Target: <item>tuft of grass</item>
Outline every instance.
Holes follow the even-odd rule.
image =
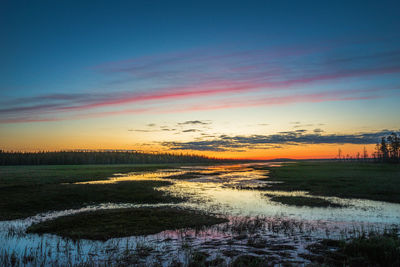
[[[397,231],[380,234],[373,233],[368,236],[362,236],[344,244],[339,251],[346,255],[346,261],[349,266],[369,266],[373,265],[378,266],[400,266],[400,239],[397,233]]]
[[[88,212],[72,215],[60,217],[53,220],[43,222],[30,226],[26,231],[30,233],[50,233],[74,239],[106,240],[110,238],[154,234],[166,230],[172,230],[184,228],[198,228],[228,221],[224,218],[220,218],[193,211],[174,208],[128,208],[124,209],[101,210],[93,212]]]
[[[400,266],[400,240],[397,229],[390,230],[387,230],[382,233],[371,232],[360,235],[347,241],[341,240],[335,240],[325,239],[306,248],[315,254],[306,254],[301,256],[313,261],[330,266],[366,266],[389,267]]]
[[[271,196],[270,200],[272,201],[281,203],[287,205],[297,206],[318,207],[342,207],[342,205],[330,202],[330,201],[323,199],[314,197],[294,196]]]
[[[164,178],[171,179],[178,179],[176,180],[185,179],[193,179],[206,176],[215,176],[220,175],[223,173],[221,172],[204,172],[206,173],[200,172],[188,172],[181,174],[171,175]]]
[[[264,258],[259,257],[250,255],[240,255],[242,256],[238,256],[232,263],[231,266],[234,267],[261,267],[272,266],[275,264],[269,263],[268,264],[268,260]]]
[[[269,181],[281,181],[282,183],[271,184],[268,190],[295,191],[308,191],[311,195],[328,196],[333,196],[345,198],[357,198],[400,203],[400,165],[390,164],[368,163],[344,162],[335,162],[331,161],[325,162],[316,162],[302,162],[286,164],[280,167],[269,167],[270,173]]]
[[[176,174],[165,177],[163,178],[170,179],[174,179],[179,180],[190,179],[199,178],[202,174],[199,172],[189,172],[181,174]]]

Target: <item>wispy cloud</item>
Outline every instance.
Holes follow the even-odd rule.
[[[158,126],[156,124],[152,123],[145,125],[149,128],[145,129],[128,129],[128,131],[133,132],[141,132],[145,133],[156,132],[161,132],[176,131],[177,129],[169,127],[164,125]]]
[[[301,48],[287,47],[225,52],[220,49],[205,49],[155,55],[115,62],[111,62],[95,67],[94,71],[120,82],[125,89],[115,90],[111,84],[107,90],[100,90],[82,93],[62,93],[3,100],[0,109],[0,122],[52,121],[56,120],[106,116],[130,113],[157,112],[176,112],[180,110],[193,111],[267,105],[287,104],[300,102],[345,101],[370,99],[383,96],[381,94],[373,95],[364,88],[351,88],[359,90],[358,94],[345,94],[332,89],[327,95],[321,96],[307,92],[300,94],[295,90],[304,89],[305,85],[349,79],[400,73],[400,52],[396,50],[380,50],[376,48],[373,53],[365,54],[355,52],[358,44],[354,46],[351,54],[347,53],[348,44],[340,46],[337,42],[335,45],[300,47]],[[193,103],[189,106],[180,104],[170,108],[162,107],[173,101],[187,102],[188,99]],[[212,102],[217,96],[229,99],[224,104]],[[297,101],[289,96],[287,92],[298,97]],[[250,98],[253,93],[258,93],[257,99]],[[386,90],[383,86],[375,90]],[[237,96],[236,101],[230,98]],[[367,48],[359,51],[369,51]]]
[[[273,106],[286,105],[300,103],[317,103],[322,102],[343,101],[366,100],[383,97],[378,95],[368,95],[364,96],[354,95],[354,92],[342,90],[344,91],[319,93],[313,94],[296,94],[288,96],[248,98],[237,98],[225,99],[223,104],[219,101],[214,101],[204,104],[184,105],[181,107],[173,108],[165,112],[182,112],[212,110],[247,107],[266,106]]]
[[[0,123],[36,122],[78,119],[94,118],[110,116],[133,114],[151,113],[155,114],[162,113],[195,112],[207,110],[214,110],[232,108],[252,107],[261,106],[269,106],[286,105],[300,103],[314,103],[338,101],[345,101],[364,100],[380,98],[380,95],[372,95],[360,96],[360,94],[366,93],[370,93],[371,90],[341,90],[341,91],[317,93],[311,94],[296,94],[287,96],[267,97],[233,97],[224,99],[224,102],[215,100],[200,104],[183,104],[176,106],[133,108],[110,111],[68,115],[68,113],[63,113],[62,116],[40,117],[38,118],[29,114],[25,116],[0,119]],[[294,127],[301,127],[305,125],[296,125]],[[196,122],[191,124],[196,126]],[[180,126],[185,125],[181,123]],[[204,125],[198,123],[197,125]],[[185,124],[190,125],[191,123]]]
[[[153,130],[139,129],[128,129],[128,131],[133,132],[153,132]]]
[[[209,121],[208,121],[192,120],[191,121],[187,121],[180,123],[177,124],[179,125],[207,125],[212,123]]]
[[[200,130],[196,129],[187,129],[182,131],[183,133],[194,132],[200,132]]]

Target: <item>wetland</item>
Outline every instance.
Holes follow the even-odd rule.
[[[400,187],[400,169],[398,165],[366,163],[324,162],[260,162],[228,164],[180,165],[175,164],[147,165],[2,166],[0,180],[0,264],[6,266],[234,266],[369,266],[395,266],[399,263]]]

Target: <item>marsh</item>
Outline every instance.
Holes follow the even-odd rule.
[[[175,264],[236,265],[243,261],[255,266],[260,263],[303,265],[323,261],[333,264],[321,249],[316,257],[314,246],[323,240],[337,240],[341,242],[373,233],[377,235],[395,229],[400,225],[400,205],[394,197],[391,202],[378,201],[374,190],[393,192],[398,189],[400,168],[394,165],[380,172],[381,165],[328,162],[313,162],[287,163],[260,163],[203,165],[102,166],[97,168],[82,166],[47,167],[41,166],[19,168],[13,167],[2,167],[1,187],[3,202],[1,209],[0,236],[2,245],[1,260],[3,264],[13,262],[17,265],[81,265],[158,265],[169,266]],[[363,180],[364,192],[370,178],[387,182],[381,186],[368,188],[372,194],[361,196],[358,190],[353,190],[354,196],[347,194],[345,198],[337,187],[333,192],[328,185],[324,190],[321,182],[318,190],[309,187],[303,188],[304,180],[309,179],[311,184],[318,179],[341,181],[346,177],[347,188],[349,182]],[[36,200],[22,197],[24,193],[35,194]],[[341,168],[342,172],[331,172],[336,168]]]

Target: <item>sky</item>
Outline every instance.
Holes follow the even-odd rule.
[[[339,147],[343,154],[354,155],[366,148],[370,154],[381,136],[400,131],[400,1],[91,1],[80,1],[2,1],[0,8],[0,83],[0,149],[18,151],[86,149],[122,149],[152,152],[194,153],[214,157],[260,159],[287,158],[336,158]]]

